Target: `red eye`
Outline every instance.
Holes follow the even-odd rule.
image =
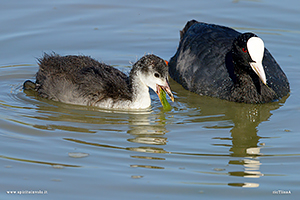
[[[243,48],[242,47],[242,51],[245,53],[247,53],[247,49]]]

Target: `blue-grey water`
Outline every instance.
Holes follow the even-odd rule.
[[[192,0],[178,1],[103,0],[23,1],[12,0],[8,1],[1,0],[0,12],[0,169],[1,173],[0,188],[0,199],[126,199],[288,199],[297,199],[300,194],[300,122],[300,70],[299,66],[300,28],[299,0],[223,0],[201,1]],[[22,92],[22,83],[28,79],[33,80],[38,68],[36,60],[45,52],[49,53],[53,51],[61,55],[74,54],[87,55],[128,72],[132,63],[147,53],[153,53],[167,60],[175,54],[179,39],[179,30],[191,19],[233,27],[241,32],[252,31],[262,38],[266,46],[286,73],[291,85],[291,95],[278,102],[261,105],[249,105],[229,102],[207,97],[201,97],[185,90],[174,81],[170,81],[176,100],[171,111],[164,111],[156,95],[152,93],[152,109],[144,112],[117,112],[90,107],[70,105],[42,99]]]

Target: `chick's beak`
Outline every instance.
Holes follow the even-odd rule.
[[[167,92],[167,94],[174,103],[174,97],[170,88],[168,81],[166,79],[166,82],[164,86],[160,85],[156,85],[156,92],[161,101],[162,101],[162,96],[164,95],[161,95],[162,89],[166,94]]]

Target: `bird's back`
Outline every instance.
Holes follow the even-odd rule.
[[[41,97],[63,102],[86,105],[92,105],[107,98],[116,99],[123,99],[127,100],[131,98],[130,92],[128,86],[128,78],[126,74],[112,67],[97,61],[87,56],[61,56],[54,54],[51,55],[45,54],[43,58],[39,59],[39,70],[37,73],[36,80],[37,90]]]
[[[185,88],[193,92],[203,95],[218,97],[222,93],[227,93],[226,88],[230,88],[233,83],[229,75],[233,76],[233,66],[230,62],[226,67],[225,61],[232,46],[233,39],[240,33],[232,29],[226,27],[203,23],[194,23],[189,27],[185,27],[181,33],[180,43],[176,54],[171,59],[169,63],[170,76],[183,86]]]

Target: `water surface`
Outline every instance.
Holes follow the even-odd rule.
[[[0,20],[1,31],[0,36],[1,51],[0,60],[0,150],[1,185],[0,194],[1,199],[191,199],[229,199],[236,198],[251,199],[255,198],[262,199],[296,198],[299,196],[300,178],[299,172],[300,108],[299,103],[300,91],[299,48],[300,44],[299,5],[297,0],[283,1],[266,0],[256,1],[220,1],[140,1],[136,0],[124,1],[115,0],[109,1],[82,0],[72,1],[12,1],[2,2],[0,9],[2,16]],[[149,111],[121,112],[82,106],[71,105],[45,100],[22,91],[22,83],[28,79],[33,80],[38,68],[36,61],[44,52],[50,53],[54,51],[60,55],[72,54],[89,55],[108,64],[112,64],[123,71],[128,72],[132,63],[147,53],[153,53],[167,60],[175,53],[179,40],[179,30],[191,19],[230,26],[242,32],[251,31],[259,35],[287,75],[291,85],[291,92],[289,96],[277,102],[261,105],[250,105],[234,103],[207,97],[201,97],[185,90],[174,81],[170,81],[176,100],[171,111],[164,111],[156,95],[151,92],[152,106]],[[35,191],[39,194],[28,194]]]

